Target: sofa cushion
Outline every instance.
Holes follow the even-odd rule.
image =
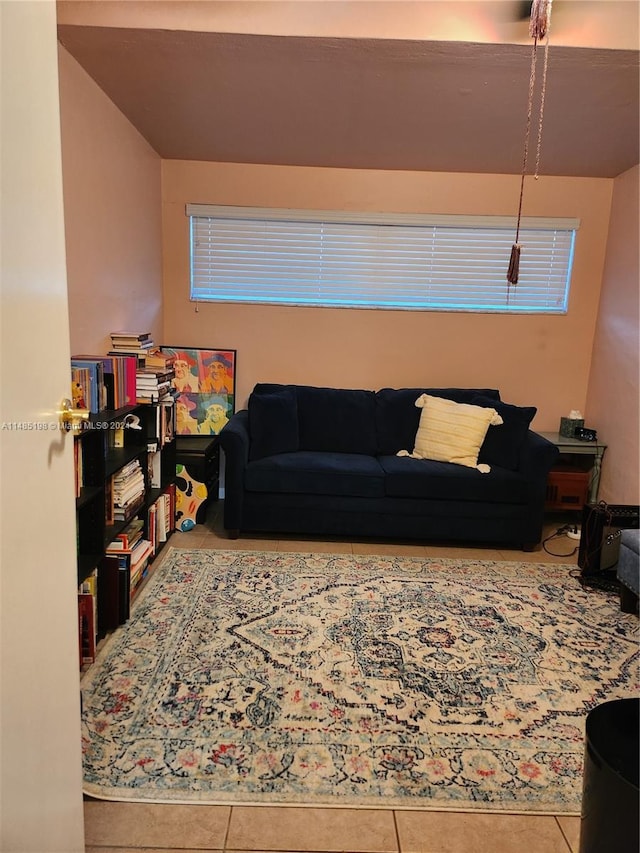
[[[391,497],[428,499],[450,501],[522,504],[528,501],[528,481],[516,472],[494,467],[489,474],[483,474],[475,469],[443,462],[416,459],[391,455],[377,457],[385,474],[385,494]]]
[[[357,453],[353,454],[328,452],[300,451],[272,456],[248,463],[245,473],[245,487],[248,491],[263,492],[334,495],[361,497],[384,497],[384,475],[380,465],[375,457]]]
[[[373,391],[323,388],[307,386],[296,386],[299,430],[299,449],[304,450],[375,455],[377,447],[375,431],[375,395]]]
[[[260,389],[257,385],[248,402],[249,428],[251,439],[249,454],[249,459],[253,460],[280,453],[297,451],[299,446],[297,405],[295,391],[287,386],[280,386],[272,390]]]
[[[617,567],[617,578],[623,585],[638,595],[640,591],[640,531],[635,529],[622,530],[619,557]]]
[[[494,408],[502,418],[503,423],[499,425],[491,425],[488,430],[478,456],[478,462],[498,466],[512,470],[517,470],[519,466],[520,451],[527,435],[531,423],[537,411],[536,407],[520,407],[502,402],[496,402],[487,397],[479,396],[472,401],[473,405]]]
[[[461,403],[471,403],[475,397],[482,396],[498,401],[501,397],[496,389],[435,388],[431,389],[405,388],[401,389],[385,388],[378,391],[375,396],[375,416],[378,452],[382,454],[396,454],[399,450],[413,447],[420,420],[420,410],[414,406],[416,401],[423,393]]]
[[[412,454],[405,450],[399,451],[399,455],[410,455],[416,458],[455,463],[468,467],[477,467],[483,474],[491,470],[489,465],[478,465],[478,453],[490,424],[502,424],[502,419],[494,409],[459,403],[425,394],[419,397],[415,405],[422,409],[419,425]]]

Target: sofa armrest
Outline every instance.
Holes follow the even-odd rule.
[[[519,471],[532,483],[546,490],[546,485],[549,472],[559,456],[559,450],[557,446],[532,430],[529,430],[520,452]]]
[[[244,409],[235,413],[221,431],[219,437],[221,447],[225,455],[224,497],[224,528],[236,535],[242,528],[243,499],[244,491],[244,472],[248,462],[250,441],[248,421],[248,410]]]

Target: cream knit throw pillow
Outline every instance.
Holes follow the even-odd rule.
[[[449,462],[475,468],[484,474],[491,470],[489,465],[477,463],[478,455],[488,429],[490,425],[499,425],[504,422],[495,409],[459,403],[425,394],[416,399],[415,405],[422,410],[413,453],[403,450],[398,452],[397,456],[409,456],[413,458]]]

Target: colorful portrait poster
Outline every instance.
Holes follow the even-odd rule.
[[[176,403],[176,431],[177,435],[204,436],[217,435],[228,421],[235,409],[236,350],[230,350],[161,346],[162,352],[173,358],[175,375],[173,384],[177,392]]]

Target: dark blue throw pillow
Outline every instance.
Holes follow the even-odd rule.
[[[537,407],[521,407],[493,400],[486,397],[476,397],[471,401],[473,405],[494,408],[503,419],[503,425],[489,426],[486,436],[479,453],[478,462],[501,467],[510,470],[517,470],[519,466],[520,450],[525,439],[531,423],[537,411]]]
[[[291,387],[281,386],[260,387],[256,386],[256,390],[249,397],[248,406],[249,428],[251,439],[249,455],[250,461],[281,453],[298,451],[299,446],[297,404],[295,391]]]
[[[375,393],[375,415],[378,453],[384,455],[392,455],[401,450],[413,451],[422,409],[415,407],[415,401],[424,393],[434,396],[451,400],[458,403],[471,403],[474,398],[482,396],[497,402],[501,398],[497,389],[428,388],[404,388],[400,389],[384,388]]]

